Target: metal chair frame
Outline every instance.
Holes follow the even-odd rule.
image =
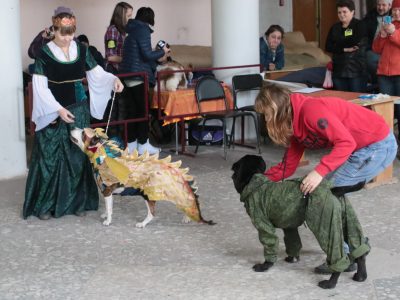
[[[252,118],[254,122],[255,129],[257,141],[257,146],[260,154],[261,152],[260,144],[259,123],[259,114],[256,113],[254,109],[254,105],[238,107],[237,102],[237,97],[240,92],[255,90],[260,90],[263,83],[263,79],[261,75],[257,73],[258,74],[253,74],[237,75],[233,76],[232,81],[232,85],[234,104],[236,115],[233,119],[232,127],[231,132],[232,132],[230,144],[234,147],[235,143],[234,141],[235,135],[235,125],[236,117],[241,117],[241,143],[236,144],[239,145],[254,148],[253,146],[246,145],[244,142],[244,119],[247,115]]]
[[[197,102],[199,114],[203,119],[200,128],[200,135],[196,145],[195,153],[197,154],[200,143],[203,142],[203,136],[202,136],[207,120],[221,120],[223,124],[223,137],[224,159],[226,160],[227,155],[226,142],[226,120],[229,116],[230,112],[228,107],[224,90],[222,85],[218,80],[211,76],[204,76],[199,79],[195,87],[195,94]],[[216,100],[220,100],[224,102],[225,109],[221,111],[205,112],[202,111],[202,106],[201,104],[207,101],[214,101]]]

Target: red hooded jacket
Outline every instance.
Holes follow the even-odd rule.
[[[336,97],[325,97],[317,98],[294,93],[290,96],[293,109],[293,135],[291,139],[291,143],[286,153],[282,162],[266,171],[265,174],[271,181],[279,181],[292,175],[296,170],[305,149],[321,149],[332,148],[328,154],[324,155],[315,169],[322,177],[335,170],[347,160],[354,151],[384,139],[389,134],[390,130],[384,119],[376,113],[364,107],[352,103]]]

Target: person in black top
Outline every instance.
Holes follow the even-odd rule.
[[[128,21],[125,29],[128,34],[124,42],[122,63],[120,65],[120,70],[122,73],[141,72],[147,73],[148,77],[148,96],[147,103],[150,103],[156,82],[155,71],[158,62],[165,61],[170,52],[170,48],[166,46],[162,49],[153,49],[151,42],[152,27],[155,23],[155,12],[149,7],[141,7],[137,12],[135,18]],[[141,118],[145,116],[146,109],[145,88],[145,83],[142,77],[135,76],[124,80],[126,87],[123,96],[127,99],[125,103],[126,113],[127,119]],[[136,148],[141,155],[146,151],[150,154],[155,154],[161,151],[161,149],[152,145],[149,140],[149,130],[148,121],[138,122],[128,124],[128,150],[131,154]]]
[[[377,76],[376,75],[378,63],[380,55],[372,51],[372,44],[374,39],[378,34],[380,29],[383,22],[384,17],[390,15],[390,11],[392,3],[392,0],[376,0],[376,7],[369,11],[364,18],[363,21],[366,27],[367,33],[368,43],[367,41],[366,55],[367,67],[371,82],[376,84],[377,80]]]
[[[326,51],[332,53],[333,71],[332,76],[334,87],[337,90],[359,92],[365,92],[367,83],[366,68],[366,58],[365,54],[367,43],[366,29],[363,22],[355,18],[354,19],[355,7],[353,0],[339,0],[336,5],[338,14],[339,21],[332,26],[328,34],[326,42]]]

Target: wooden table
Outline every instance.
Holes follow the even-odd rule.
[[[154,92],[151,104],[151,108],[157,109],[161,109],[167,117],[164,120],[164,125],[175,123],[177,128],[179,121],[181,130],[180,140],[181,144],[181,149],[180,153],[187,154],[185,150],[185,120],[188,120],[199,117],[199,113],[194,88],[190,88],[186,89],[179,89],[175,91],[160,91],[160,102],[158,99],[158,95],[157,91]],[[216,112],[225,110],[224,99],[217,99],[217,100],[202,102],[202,112],[211,112],[216,111]],[[223,85],[226,99],[229,109],[233,109],[233,99],[232,94],[228,86]],[[178,153],[178,130],[176,130],[176,153]]]
[[[349,92],[338,91],[330,90],[324,90],[308,94],[307,95],[314,97],[338,97],[352,102],[359,105],[367,107],[374,111],[383,117],[387,124],[388,124],[389,128],[393,129],[394,103],[393,105],[394,100],[398,99],[400,97],[391,97],[374,100],[369,100],[357,98],[361,95],[361,93]],[[393,165],[391,165],[380,174],[379,174],[373,179],[371,183],[367,184],[366,188],[371,188],[380,185],[384,184],[388,184],[397,182],[397,178],[393,178]]]
[[[294,72],[304,69],[299,67],[300,68],[294,68],[286,69],[271,71],[265,71],[265,79],[274,80],[287,75]]]
[[[182,119],[187,120],[199,117],[199,113],[194,88],[190,88],[186,89],[179,89],[175,91],[160,91],[160,108],[168,118],[164,119],[164,125],[181,121]],[[202,104],[203,112],[220,111],[225,110],[225,106],[223,100],[208,101]],[[233,109],[233,100],[231,92],[228,86],[224,86],[225,95],[229,108]],[[151,107],[155,109],[159,109],[158,94],[155,90],[152,101]]]

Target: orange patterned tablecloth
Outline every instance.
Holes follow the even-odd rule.
[[[197,102],[195,96],[195,92],[193,88],[189,89],[179,89],[175,91],[161,91],[160,96],[160,107],[166,115],[173,118],[164,120],[164,125],[180,121],[182,117],[186,120],[196,118],[198,113]],[[203,112],[218,111],[224,110],[225,106],[223,100],[208,101],[202,104]],[[227,102],[230,109],[233,109],[233,98],[230,89],[226,86],[224,86],[225,93]],[[158,94],[155,90],[151,104],[151,108],[158,109]],[[186,116],[191,114],[193,116]]]

